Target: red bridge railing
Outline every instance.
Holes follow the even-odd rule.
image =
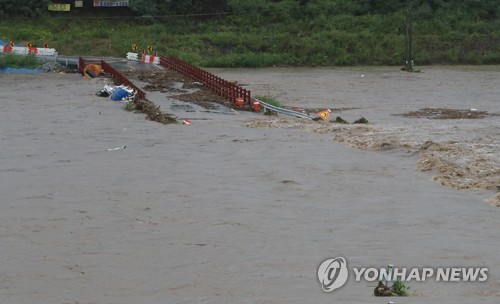
[[[119,82],[132,88],[136,91],[137,97],[141,98],[141,99],[145,98],[145,92],[129,80],[121,73],[114,68],[106,62],[102,60],[92,60],[84,59],[80,57],[79,60],[79,67],[82,74],[85,73],[85,66],[89,64],[97,64],[101,65],[102,70],[107,73],[111,75]]]
[[[205,87],[206,87],[215,93],[233,102],[233,103],[241,99],[247,105],[251,106],[251,92],[231,82],[225,80],[209,72],[189,64],[177,58],[160,56],[160,65],[161,65],[171,70],[181,73],[203,83]]]

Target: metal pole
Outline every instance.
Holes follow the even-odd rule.
[[[411,16],[409,11],[408,14],[406,18],[406,40],[405,38],[406,46],[406,59],[405,70],[408,71],[412,71],[412,65],[413,67],[412,60],[412,35],[411,20]]]
[[[412,46],[412,13],[413,9],[417,2],[417,0],[414,0],[410,5],[407,12],[406,21],[406,37],[405,41],[406,47],[406,59],[405,70],[409,72],[413,72],[413,67]]]

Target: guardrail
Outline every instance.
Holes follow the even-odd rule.
[[[98,60],[90,59],[92,60],[84,59],[80,57],[79,60],[79,67],[83,75],[85,72],[85,67],[89,64],[96,64],[100,65],[103,71],[110,74],[117,80],[123,84],[128,86],[132,88],[136,91],[136,96],[140,98],[140,99],[144,99],[146,94],[143,90],[138,87],[124,76],[124,75],[111,66],[110,64],[103,60]]]
[[[291,110],[275,106],[272,105],[259,100],[260,104],[264,109],[265,110],[270,110],[276,112],[276,113],[295,117],[297,118],[314,119],[315,117],[309,115],[304,113],[298,112]]]
[[[160,65],[161,65],[169,69],[183,74],[203,83],[205,87],[206,87],[218,95],[223,97],[235,103],[241,101],[248,106],[252,107],[251,100],[251,92],[231,82],[225,80],[209,72],[189,64],[177,58],[171,56],[169,57],[160,56]]]

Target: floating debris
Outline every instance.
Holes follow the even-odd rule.
[[[114,151],[126,149],[126,146],[122,146],[120,147],[119,147],[107,149],[107,151]]]
[[[348,124],[348,122],[339,116],[338,115],[334,121],[335,123],[344,124]]]
[[[366,118],[362,117],[361,118],[353,122],[353,124],[367,124],[368,122],[368,120]]]
[[[440,119],[480,119],[492,115],[485,111],[479,111],[475,108],[469,109],[458,109],[436,108],[422,108],[417,111],[413,111],[401,114],[396,114],[404,117],[417,118]]]

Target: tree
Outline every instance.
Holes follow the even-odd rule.
[[[2,0],[0,3],[0,17],[37,17],[42,15],[48,9],[49,0]]]
[[[223,13],[228,11],[228,7],[227,0],[192,0],[192,9],[193,7],[192,13],[199,14],[210,14]]]
[[[129,8],[140,15],[158,15],[158,5],[157,0],[129,0]]]

